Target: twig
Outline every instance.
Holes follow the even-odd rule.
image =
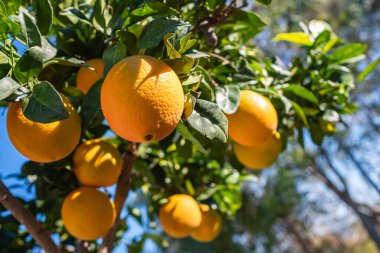
[[[134,163],[136,159],[136,153],[138,145],[137,143],[129,142],[124,156],[123,167],[122,171],[117,183],[117,187],[114,200],[115,204],[116,212],[116,220],[112,228],[108,231],[107,235],[103,238],[103,242],[98,251],[100,253],[110,253],[114,246],[114,242],[116,234],[120,219],[120,215],[125,201],[128,195],[129,191],[131,187],[131,174]]]
[[[76,251],[78,253],[88,253],[91,251],[88,248],[88,243],[87,241],[83,241],[78,239],[75,239]]]
[[[21,202],[13,196],[6,186],[5,186],[0,179],[0,202],[6,209],[10,211],[13,216],[22,224],[24,225],[33,238],[46,252],[51,253],[60,253],[59,249],[50,236],[42,227],[41,223],[39,223],[31,212],[25,208]]]

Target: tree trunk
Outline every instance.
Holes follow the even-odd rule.
[[[31,235],[36,242],[48,253],[60,253],[60,250],[51,238],[49,234],[43,229],[41,224],[39,223],[31,212],[25,208],[21,202],[13,196],[6,186],[0,180],[0,201],[3,206],[10,211],[15,218],[17,220],[26,227],[27,230]]]

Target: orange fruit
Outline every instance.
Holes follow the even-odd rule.
[[[100,187],[104,187],[112,185],[116,183],[120,174],[122,166],[122,159],[118,150],[109,143],[98,139],[96,140],[89,140],[79,145],[74,154],[73,158],[74,172],[79,182],[85,186]]]
[[[233,143],[233,149],[236,156],[239,161],[246,166],[255,169],[262,169],[268,167],[274,163],[277,159],[281,152],[282,146],[280,135],[277,131],[268,141],[263,144],[257,146],[249,147],[243,146],[237,143]]]
[[[61,210],[62,219],[64,225],[70,234],[75,237],[82,240],[95,240],[98,238],[105,236],[108,231],[112,226],[115,220],[115,208],[114,204],[105,193],[101,192],[94,188],[88,187],[81,187],[71,192],[64,200]]]
[[[90,88],[91,88],[94,83],[103,77],[104,68],[105,64],[103,60],[99,58],[100,59],[92,59],[85,62],[89,65],[89,66],[94,68],[96,70],[92,70],[90,69],[85,67],[81,67],[78,72],[76,78],[76,85],[82,92],[86,94]]]
[[[222,226],[222,221],[221,217],[215,210],[211,209],[208,205],[202,204],[200,204],[200,208],[202,213],[202,220],[200,226],[195,229],[191,232],[191,236],[196,240],[200,242],[209,242],[215,239],[220,233]]]
[[[29,159],[36,162],[47,163],[56,161],[67,157],[75,148],[79,142],[81,131],[81,120],[75,109],[69,101],[68,99],[63,96],[62,97],[65,107],[70,115],[67,119],[46,124],[42,123],[34,122],[25,117],[22,111],[22,107],[21,103],[11,103],[8,109],[7,116],[7,130],[11,141],[17,150]]]
[[[162,227],[165,232],[169,235],[175,238],[182,238],[188,236],[192,230],[200,225],[202,217],[201,215],[201,211],[198,204],[194,198],[188,195],[184,194],[176,194],[169,197],[168,201],[165,205],[160,208],[159,213],[159,219]]]
[[[237,110],[234,114],[227,115],[229,136],[236,142],[242,145],[251,146],[262,144],[272,137],[277,128],[278,122],[277,112],[269,100],[263,96],[253,91],[247,90],[243,90],[241,93],[240,103]]]
[[[153,57],[137,55],[125,58],[114,66],[109,72],[104,81],[101,91],[101,106],[105,117],[111,129],[119,136],[129,141],[140,142],[147,142],[158,141],[169,135],[176,127],[181,117],[184,106],[184,96],[181,84],[175,72],[167,65],[163,62]]]

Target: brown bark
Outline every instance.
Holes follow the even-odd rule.
[[[15,218],[17,220],[26,227],[27,230],[31,235],[36,242],[48,253],[58,253],[61,252],[50,236],[42,227],[41,223],[39,223],[31,212],[25,208],[21,202],[13,196],[6,186],[0,180],[0,202],[6,209],[10,211]]]
[[[136,153],[138,145],[137,143],[129,142],[125,152],[122,171],[117,183],[117,186],[114,200],[116,212],[116,220],[112,228],[108,231],[107,235],[103,238],[103,242],[99,249],[98,253],[111,253],[114,246],[114,243],[118,226],[120,221],[120,215],[125,201],[128,195],[129,191],[131,187],[131,180],[132,170],[134,163],[136,159]]]

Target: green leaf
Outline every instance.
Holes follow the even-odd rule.
[[[49,82],[44,81],[37,84],[33,86],[32,96],[28,98],[23,101],[23,112],[26,117],[32,121],[36,122],[45,123],[49,123],[66,119],[69,117],[69,114],[64,106],[62,98],[59,94]]]
[[[59,14],[68,18],[73,24],[77,24],[79,22],[86,24],[92,27],[93,26],[89,19],[87,18],[85,14],[78,9],[77,9],[73,7],[69,7],[60,12]]]
[[[164,36],[164,43],[166,47],[167,53],[169,57],[169,59],[174,59],[181,58],[181,54],[176,50],[174,45],[173,45],[175,37],[175,33],[169,33]]]
[[[41,45],[43,55],[42,57],[44,63],[45,62],[55,57],[57,53],[57,48],[50,44],[50,42],[44,37],[42,37],[42,42],[41,40],[42,46]]]
[[[225,143],[227,140],[227,128],[228,122],[226,117],[219,107],[215,104],[206,100],[198,99],[192,114],[188,117],[187,121],[191,127],[209,139],[219,141]]]
[[[16,64],[14,71],[14,74],[17,79],[20,83],[25,83],[29,81],[32,77],[36,76],[42,71],[43,63],[44,56],[41,48],[39,47],[30,47],[19,60]]]
[[[294,32],[292,33],[281,33],[277,35],[273,38],[273,41],[286,41],[303,45],[308,46],[314,45],[313,44],[308,35],[302,32]]]
[[[271,0],[254,0],[257,2],[267,6],[271,4]]]
[[[323,44],[328,42],[329,40],[330,42],[331,35],[331,31],[326,30],[324,31],[318,35],[314,42],[313,47],[317,47]]]
[[[53,8],[50,2],[50,0],[37,0],[36,3],[36,7],[37,11],[36,15],[37,25],[42,35],[48,35],[49,32],[52,25],[53,15]]]
[[[105,63],[104,73],[104,77],[112,67],[121,60],[125,58],[127,53],[127,49],[125,43],[121,41],[118,41],[113,47],[106,49],[103,55],[103,59]]]
[[[95,118],[101,113],[100,98],[100,92],[104,79],[102,78],[94,83],[94,84],[87,93],[84,97],[82,105],[82,109],[81,113],[84,125],[86,126],[90,125]]]
[[[44,67],[48,66],[49,65],[55,64],[67,66],[82,67],[89,67],[89,65],[85,63],[85,61],[75,58],[59,57],[55,57],[45,62]]]
[[[10,15],[13,14],[12,7],[13,7],[12,2],[14,2],[15,6],[19,6],[18,1],[7,1],[5,5],[4,2],[0,0],[0,41],[6,41],[8,38],[8,34],[15,36],[19,33],[20,29],[20,27],[17,23],[10,19]]]
[[[184,56],[183,55],[182,59],[174,59],[164,60],[164,62],[170,66],[177,75],[185,74],[189,74],[193,68],[194,64],[194,60],[191,58]],[[196,80],[199,81],[199,79]]]
[[[354,44],[349,44],[341,47],[333,51],[330,56],[331,61],[339,63],[343,63],[354,62],[362,59],[365,57],[364,54],[365,53],[367,49],[367,45],[366,44],[356,43],[352,43]]]
[[[236,22],[236,26],[234,23],[233,27],[236,31],[242,33],[243,37],[242,35],[243,42],[247,42],[248,41],[262,30],[266,25],[266,23],[262,20],[260,16],[253,12],[240,10],[236,13],[234,17],[234,21]]]
[[[358,77],[358,81],[359,83],[363,81],[369,74],[375,70],[380,63],[380,58],[378,58],[378,59],[371,63],[362,71]]]
[[[192,47],[197,43],[197,40],[193,39],[190,39],[191,35],[191,33],[188,33],[187,35],[183,37],[180,41],[180,44],[179,53],[182,54],[184,53]]]
[[[296,96],[304,99],[314,104],[319,104],[319,101],[317,97],[310,91],[304,87],[299,85],[291,85],[282,90],[286,93],[290,93]]]
[[[94,5],[94,10],[93,14],[94,18],[93,18],[92,22],[95,28],[101,32],[106,34],[109,35],[111,34],[112,30],[113,29],[109,28],[109,24],[112,18],[112,7],[106,3],[108,2],[104,0],[96,0],[95,4]]]
[[[15,91],[22,86],[10,77],[6,77],[4,78],[0,79],[0,100],[2,100],[8,97]]]
[[[24,34],[27,40],[27,43],[28,47],[39,46],[40,48],[42,44],[41,39],[41,35],[39,30],[37,26],[29,15],[25,12],[23,12],[21,16],[21,27]]]
[[[188,30],[190,26],[189,23],[177,20],[168,20],[159,18],[154,20],[144,27],[138,42],[138,48],[151,48],[159,44],[167,33],[172,33],[176,32],[181,33]]]
[[[187,128],[182,121],[180,121],[176,128],[179,133],[186,139],[192,143],[196,149],[205,154],[207,154],[208,153],[204,147],[202,145],[191,133]]]
[[[230,114],[234,113],[237,109],[239,104],[240,98],[240,90],[238,85],[224,85],[226,86],[221,86],[216,89],[216,102],[217,104],[225,113]]]
[[[302,121],[307,128],[308,126],[308,122],[305,114],[303,110],[296,102],[289,100],[291,102],[292,106],[292,107],[294,110],[296,114]]]

